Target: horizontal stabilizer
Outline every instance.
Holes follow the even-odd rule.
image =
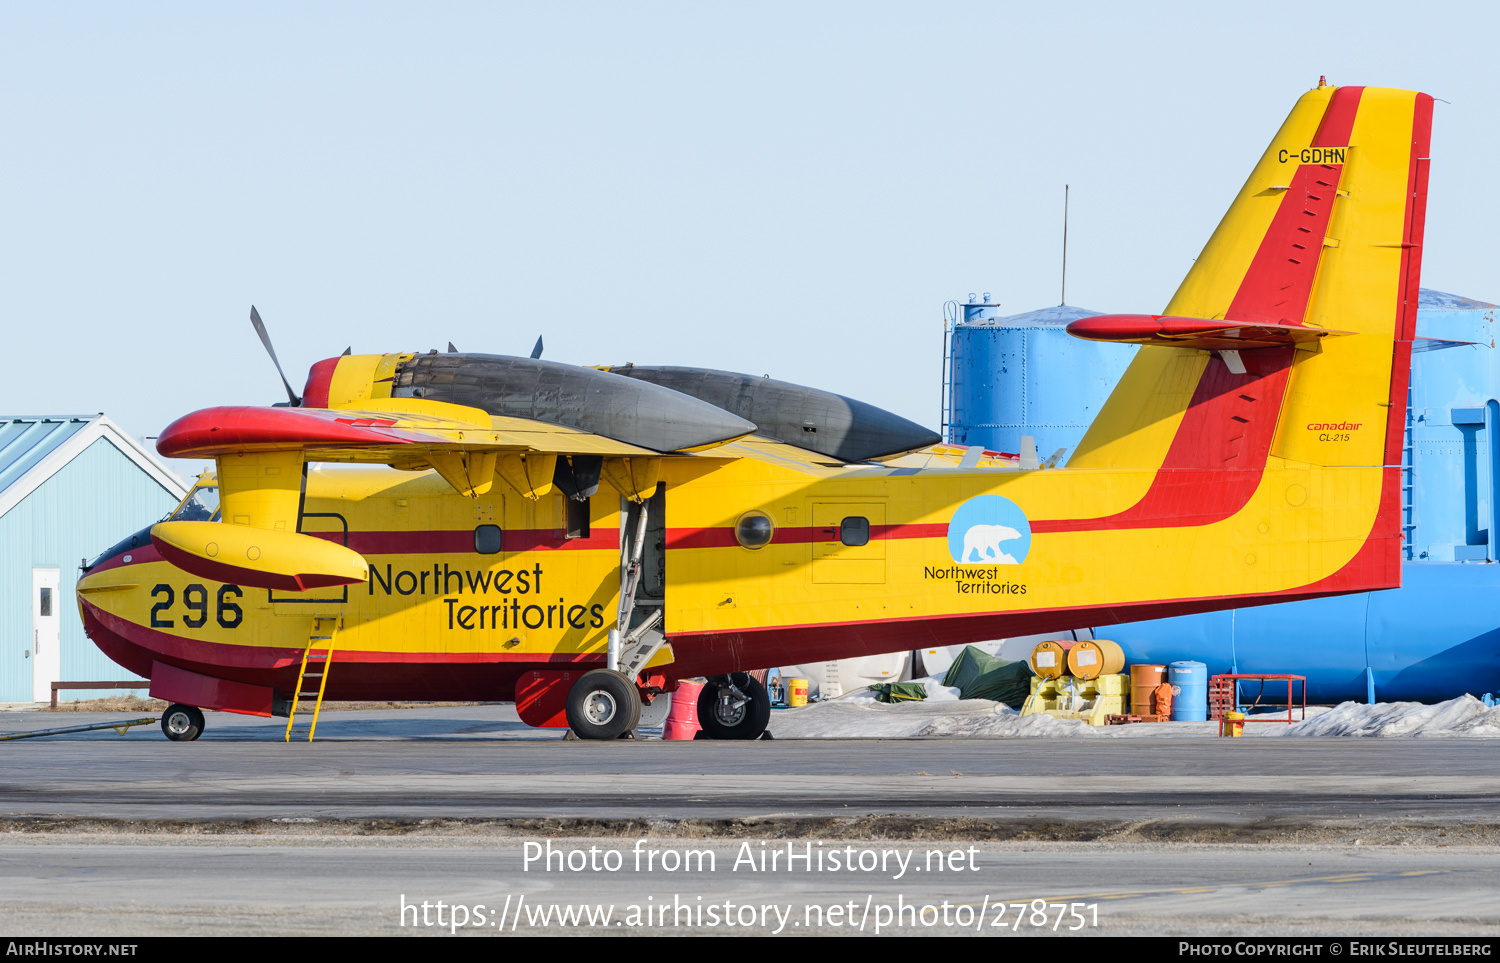
[[[1252,323],[1181,317],[1142,315],[1099,315],[1073,321],[1066,329],[1070,335],[1086,340],[1213,350],[1249,350],[1310,343],[1329,337],[1350,335],[1354,332],[1290,324]]]

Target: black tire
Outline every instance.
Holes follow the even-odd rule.
[[[203,714],[198,708],[179,704],[172,704],[161,717],[160,724],[163,732],[168,739],[174,741],[193,741],[199,739],[206,725]]]
[[[566,717],[573,732],[583,739],[602,740],[614,740],[635,729],[640,717],[641,701],[635,685],[621,673],[607,669],[596,669],[585,674],[573,686],[569,693],[566,708]]]
[[[770,717],[771,708],[769,695],[762,684],[744,674],[737,674],[735,680],[741,691],[750,698],[748,702],[726,716],[721,715],[719,695],[723,684],[706,684],[700,693],[698,703],[698,719],[701,729],[710,739],[737,740],[756,740],[766,730]]]

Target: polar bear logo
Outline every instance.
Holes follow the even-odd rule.
[[[1030,522],[1022,508],[1008,498],[995,494],[982,494],[968,499],[955,510],[949,521],[947,535],[949,553],[955,563],[974,565],[1025,565],[1030,554],[1032,534]]]
[[[1002,543],[1022,538],[1022,534],[1015,529],[1004,525],[977,524],[968,528],[964,534],[962,556],[960,562],[974,562],[994,564],[1019,564],[1015,558],[1000,549]]]

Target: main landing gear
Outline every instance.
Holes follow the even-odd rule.
[[[590,671],[577,680],[569,692],[565,712],[570,728],[578,738],[588,740],[613,740],[625,737],[641,723],[642,705],[638,687],[622,672],[603,668]],[[771,709],[769,696],[764,686],[743,672],[710,678],[700,693],[697,707],[699,724],[706,738],[728,740],[753,740],[761,738],[769,723]]]
[[[568,696],[565,712],[570,729],[582,739],[601,740],[617,739],[634,730],[640,720],[641,702],[635,684],[622,673],[608,669],[595,669],[582,676],[572,687]]]
[[[161,717],[160,724],[163,732],[170,741],[193,741],[199,738],[205,727],[204,715],[199,708],[179,704],[172,704]]]
[[[745,673],[734,673],[727,676],[711,677],[700,693],[698,704],[698,721],[704,733],[713,739],[752,740],[759,739],[769,724],[771,707],[769,695],[763,685]]]

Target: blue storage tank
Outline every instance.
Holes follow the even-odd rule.
[[[1495,470],[1493,435],[1500,426],[1495,414],[1500,396],[1500,351],[1495,350],[1496,305],[1425,289],[1420,296],[1408,424],[1411,450],[1408,457],[1413,495],[1408,501],[1407,558],[1413,561],[1496,562],[1496,487],[1500,472]]]
[[[1023,434],[1034,437],[1038,454],[1044,459],[1060,448],[1067,450],[1060,464],[1073,452],[1135,353],[1135,347],[1077,340],[1064,331],[1069,322],[1101,313],[1065,305],[999,318],[997,305],[977,301],[972,294],[967,303],[959,305],[949,342],[947,440],[955,445],[977,445],[993,451],[1019,452]]]

